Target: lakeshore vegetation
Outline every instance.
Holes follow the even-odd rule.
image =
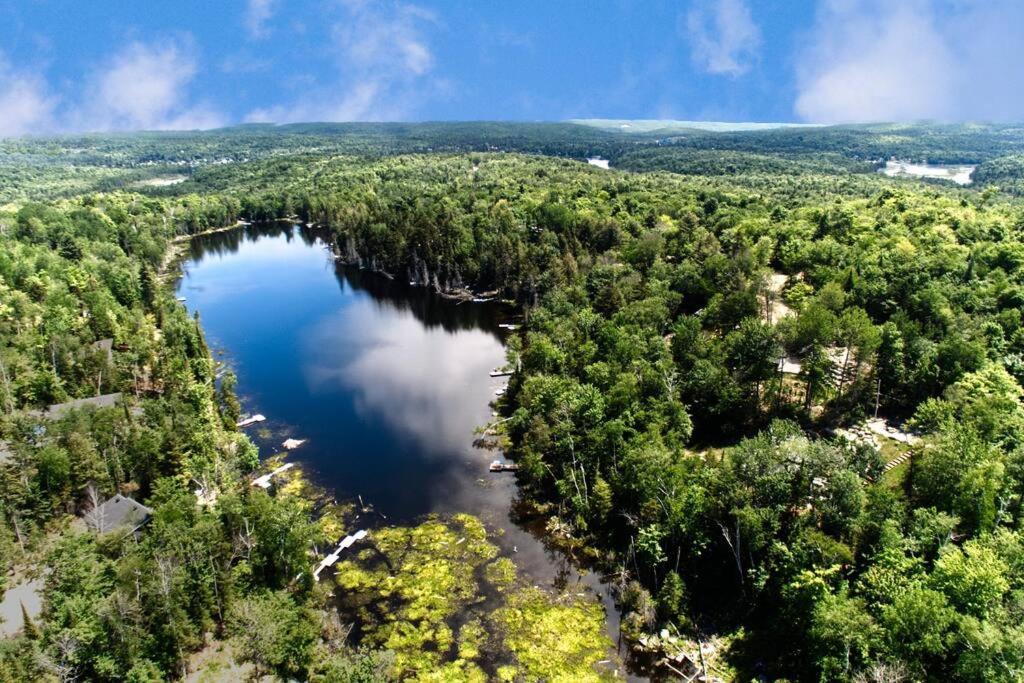
[[[477,520],[461,517],[381,530],[370,550],[339,565],[335,604],[309,576],[311,547],[334,540],[348,513],[344,505],[323,507],[299,476],[272,496],[245,483],[259,462],[255,447],[234,428],[240,410],[230,374],[219,382],[200,325],[173,301],[164,273],[173,239],[241,221],[293,220],[329,229],[339,257],[450,293],[493,291],[522,307],[525,322],[507,349],[514,374],[500,404],[502,436],[517,464],[525,514],[541,518],[557,545],[617,579],[625,636],[637,644],[666,629],[688,641],[716,639],[723,677],[805,680],[1019,680],[1024,673],[1024,319],[1024,207],[1016,197],[1022,132],[1008,127],[850,127],[723,133],[671,130],[632,135],[565,123],[249,127],[206,133],[3,141],[0,254],[0,552],[8,584],[34,574],[43,580],[44,613],[0,646],[0,677],[142,681],[183,675],[190,655],[213,640],[229,643],[253,673],[319,680],[431,679],[575,680],[606,675],[596,664],[607,648],[597,607],[521,587]],[[69,523],[95,496],[129,493],[155,509],[141,537],[85,534]],[[888,157],[978,164],[974,186],[886,178],[874,171]],[[34,412],[53,404],[120,390],[134,410],[86,407],[49,421]],[[857,426],[877,415],[904,429],[876,434]],[[589,166],[581,159],[598,153],[612,160],[612,171]],[[485,614],[466,610],[484,596],[497,606]],[[172,173],[188,176],[175,184],[143,183]],[[533,635],[546,634],[563,649],[537,647]],[[218,491],[216,503],[203,505],[196,488]]]

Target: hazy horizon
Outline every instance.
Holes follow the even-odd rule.
[[[407,2],[352,0],[237,0],[221,4],[189,2],[153,6],[122,2],[84,4],[55,0],[24,4],[0,0],[0,14],[9,38],[0,49],[0,136],[94,131],[211,129],[249,122],[428,121],[559,121],[594,119],[835,124],[889,121],[1024,121],[1024,78],[1015,49],[1024,35],[1024,5],[1005,0],[982,4],[935,0],[884,3],[879,0],[766,0],[703,0],[646,2],[473,4],[440,0]]]

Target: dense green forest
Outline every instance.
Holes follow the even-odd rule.
[[[690,638],[721,638],[724,659],[737,677],[800,680],[1019,680],[1024,674],[1024,388],[1024,207],[1015,197],[1023,135],[1011,126],[886,126],[727,132],[676,130],[622,133],[569,124],[352,125],[246,126],[212,133],[14,140],[0,144],[4,188],[0,264],[0,434],[10,455],[0,466],[1,555],[12,569],[33,557],[47,566],[44,619],[0,647],[1,676],[149,680],[175,675],[211,630],[226,636],[267,628],[274,658],[257,664],[279,675],[341,681],[422,675],[443,664],[425,653],[453,638],[428,618],[433,639],[394,638],[395,622],[376,622],[360,593],[381,578],[379,569],[351,567],[338,577],[367,624],[364,651],[332,644],[323,599],[305,578],[309,550],[346,511],[313,516],[307,495],[267,495],[243,483],[258,462],[253,445],[233,429],[239,410],[231,376],[218,384],[199,321],[189,319],[161,279],[173,238],[237,222],[289,219],[328,227],[341,258],[455,295],[494,290],[523,308],[526,324],[508,348],[516,373],[498,408],[525,502],[561,547],[619,578],[624,633],[637,643],[667,627]],[[128,492],[156,509],[153,525],[139,543],[67,531],[68,514],[83,508],[92,489]],[[584,670],[553,670],[495,617],[519,669],[478,667],[472,646],[442,676],[577,680]],[[971,187],[882,177],[876,164],[890,158],[980,164]],[[32,409],[117,390],[138,410],[80,410],[43,426]],[[505,614],[531,629],[530,593],[509,592]],[[472,521],[433,521],[419,532],[395,529],[393,542],[414,538]],[[221,491],[215,514],[197,507],[194,483]],[[874,434],[859,425],[876,415],[903,430]],[[484,542],[452,565],[491,562]],[[586,165],[591,154],[612,159],[612,171]],[[162,186],[143,182],[176,173],[182,181]],[[92,345],[113,338],[113,357]]]
[[[30,622],[19,639],[0,641],[0,680],[109,680],[157,681],[180,674],[189,653],[201,647],[206,632],[251,620],[279,644],[258,655],[265,669],[302,676],[315,658],[320,667],[360,667],[370,672],[378,665],[373,657],[311,651],[317,623],[307,581],[297,588],[291,578],[306,569],[308,544],[325,537],[325,519],[312,520],[302,497],[274,497],[246,485],[243,475],[258,466],[257,448],[234,428],[239,409],[229,376],[215,388],[214,367],[198,324],[173,300],[159,273],[172,231],[172,206],[137,196],[90,196],[57,207],[29,203],[5,220],[0,252],[0,372],[4,458],[0,462],[0,549],[7,585],[11,568],[43,578],[46,607],[41,623]],[[81,531],[67,514],[89,509],[117,491],[149,502],[155,514],[142,539],[116,532],[99,536]],[[84,406],[48,420],[30,409],[113,391],[123,391],[124,401],[113,407]],[[219,492],[216,515],[208,513],[192,493],[197,484]],[[109,350],[95,347],[96,339],[114,340]]]

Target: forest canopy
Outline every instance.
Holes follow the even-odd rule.
[[[288,220],[326,229],[340,258],[459,297],[491,291],[521,307],[526,321],[507,349],[515,374],[498,408],[525,502],[560,544],[620,577],[624,633],[636,643],[668,628],[689,638],[721,637],[736,676],[805,680],[1019,680],[1024,670],[1024,509],[1024,207],[1018,199],[1023,136],[1010,126],[874,126],[732,132],[676,130],[624,134],[576,124],[465,124],[247,126],[207,133],[84,136],[0,141],[0,414],[0,553],[10,570],[48,565],[43,618],[0,649],[0,681],[35,677],[150,680],[175,676],[210,631],[245,645],[244,631],[275,625],[272,654],[255,665],[282,677],[363,680],[422,674],[435,659],[418,657],[390,617],[374,623],[369,582],[381,580],[381,567],[344,566],[350,602],[367,619],[365,649],[333,646],[323,600],[301,575],[311,547],[328,533],[302,495],[270,496],[243,484],[258,460],[253,445],[234,429],[239,409],[232,378],[218,383],[200,324],[176,305],[163,277],[176,239],[238,222]],[[96,494],[130,493],[154,509],[154,522],[140,544],[71,532],[66,523]],[[978,165],[971,185],[888,178],[876,171],[889,159]],[[559,620],[528,592],[514,592],[491,627]],[[52,405],[117,391],[126,398],[117,409],[81,409],[44,425],[39,413]],[[524,679],[551,677],[550,661],[512,633],[504,635]],[[196,504],[194,480],[222,491],[215,512]],[[451,676],[478,676],[471,638]],[[444,625],[424,622],[434,638],[454,638]],[[610,171],[585,163],[593,155],[611,160]],[[381,543],[386,544],[414,532],[395,529]],[[453,533],[435,519],[422,528]]]

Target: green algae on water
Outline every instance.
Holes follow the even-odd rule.
[[[599,681],[608,677],[596,670],[594,665],[603,659],[611,644],[605,632],[603,607],[594,600],[572,595],[553,597],[536,588],[526,588],[511,595],[506,606],[496,611],[494,618],[503,630],[505,644],[515,656],[521,667],[521,678],[530,681]]]
[[[459,514],[444,518],[433,515],[415,527],[392,527],[373,531],[364,549],[337,565],[336,581],[343,615],[357,624],[356,636],[364,643],[394,652],[394,676],[419,681],[552,680],[601,680],[596,665],[607,658],[611,643],[605,632],[603,607],[591,596],[555,595],[535,587],[520,586],[513,560],[500,556],[483,523],[471,515]]]

